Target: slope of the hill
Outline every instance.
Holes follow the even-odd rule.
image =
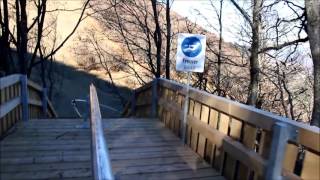
[[[96,47],[98,44],[102,52],[106,51],[109,56],[104,57],[111,66],[118,66],[111,63],[111,57],[116,56],[125,59],[125,63],[132,63],[132,59],[127,47],[119,35],[119,29],[107,25],[108,19],[103,17],[114,16],[114,13],[108,4],[110,1],[92,0],[90,7],[87,11],[86,15],[90,14],[81,23],[76,32],[57,54],[56,59],[65,64],[70,65],[78,69],[82,65],[93,59],[94,63],[100,63]],[[177,33],[199,33],[207,35],[207,43],[210,44],[213,51],[217,51],[218,42],[218,37],[213,33],[207,31],[198,25],[191,22],[187,19],[172,11],[171,14],[172,34],[173,34],[171,46],[171,58],[172,76],[176,76],[177,72],[174,70],[175,62],[175,53],[177,38]],[[69,11],[62,11],[57,14],[57,26],[56,26],[58,42],[63,40],[72,30],[80,15],[83,1],[75,1],[61,0],[54,4],[55,1],[51,0],[49,6],[52,9],[65,9]],[[144,18],[145,11],[148,13],[147,22],[152,33],[154,29],[152,14],[152,8],[149,1],[143,0],[138,0],[133,2],[123,2],[127,9],[122,12],[120,6],[121,16],[130,18],[130,10],[135,11],[140,10],[133,22]],[[136,82],[136,76],[129,70],[125,71],[121,70],[112,70],[112,76],[116,83],[123,86],[127,86],[131,88],[139,86],[139,83]],[[225,56],[234,57],[239,57],[239,51],[231,44],[227,43],[223,43]],[[159,4],[160,14],[160,23],[163,29],[163,60],[165,51],[165,8]],[[87,72],[103,79],[110,79],[106,73],[105,69],[100,67]],[[133,63],[132,67],[148,81],[148,72],[139,65]],[[146,55],[143,53],[136,52],[138,61],[142,61],[142,65],[148,67],[142,59],[146,59]],[[207,54],[208,62],[216,59],[214,53],[208,50]],[[137,32],[134,26],[133,33],[142,33],[137,28]],[[142,36],[140,40],[145,39]],[[152,39],[150,43],[154,43]],[[155,51],[153,47],[151,51]]]
[[[106,118],[109,117],[118,117],[120,116],[127,99],[130,97],[130,89],[123,87],[119,87],[115,88],[109,81],[102,79],[94,75],[81,70],[77,69],[72,66],[64,64],[56,61],[53,65],[54,72],[52,74],[53,84],[51,97],[53,105],[58,113],[59,117],[78,117],[71,104],[72,99],[84,99],[88,98],[89,92],[89,86],[92,82],[96,86],[100,104],[104,104],[117,110],[118,111],[114,111],[101,107],[102,116]],[[88,110],[86,104],[79,102],[78,106],[80,113],[84,113]],[[41,85],[40,74],[34,73],[31,78],[35,81]],[[124,102],[122,102],[118,95],[116,91],[118,91],[124,99]],[[34,71],[39,72],[41,71]]]

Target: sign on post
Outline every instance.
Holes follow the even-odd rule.
[[[178,40],[177,44],[178,44],[177,50],[176,69],[177,71],[192,72],[203,72],[204,70],[205,59],[206,41],[206,36],[197,34],[187,34],[183,33],[178,35]]]
[[[206,42],[206,38],[204,35],[194,34],[179,34],[178,37],[178,41],[176,65],[176,70],[179,71],[187,72],[187,83],[186,88],[187,90],[184,103],[184,109],[183,120],[181,128],[182,140],[185,144],[186,142],[186,130],[187,118],[189,99],[189,87],[191,75],[191,72],[203,72],[204,70],[205,58]]]

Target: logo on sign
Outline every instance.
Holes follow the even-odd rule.
[[[195,57],[199,55],[202,49],[201,41],[196,37],[192,36],[193,37],[188,37],[183,40],[181,47],[183,54],[188,57]]]

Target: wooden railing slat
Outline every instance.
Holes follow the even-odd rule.
[[[281,168],[272,168],[271,163],[275,166],[281,166],[282,158],[288,155],[284,153],[282,145],[288,143],[287,140],[294,146],[302,146],[308,153],[308,157],[303,168],[310,167],[311,157],[319,157],[320,153],[320,129],[298,122],[249,106],[201,91],[191,87],[188,94],[189,98],[187,103],[188,115],[188,121],[186,129],[186,142],[192,149],[209,162],[229,179],[249,179],[247,178],[259,179],[264,178],[270,174],[275,177],[280,176]],[[172,81],[160,78],[157,82],[158,93],[158,117],[163,121],[166,126],[176,133],[176,129],[180,126],[178,122],[182,123],[184,103],[183,100],[186,96],[187,90],[186,86]],[[282,128],[280,134],[284,132],[289,134],[288,139],[277,143],[272,140],[275,126],[282,124],[287,128]],[[150,83],[148,85],[139,89],[138,98],[138,102],[142,102],[140,98],[151,98]],[[293,174],[293,169],[295,165],[292,159],[289,170],[284,168],[282,172],[285,177],[295,179],[300,179],[297,175]],[[277,149],[283,156],[272,156],[271,148],[276,149],[275,144],[282,147]],[[143,112],[142,117],[147,115],[145,106],[136,107],[138,112]],[[303,169],[305,177],[309,173]],[[319,166],[313,162],[313,167]],[[279,163],[276,159],[280,159]]]
[[[277,122],[282,122],[287,124],[292,130],[298,132],[296,139],[291,139],[296,143],[301,144],[318,152],[320,152],[320,145],[319,128],[311,125],[301,123],[282,117],[276,115],[259,109],[220,97],[198,90],[194,88],[190,88],[190,98],[195,99],[195,100],[215,109],[238,119],[244,121],[253,125],[261,128],[265,130],[271,131],[273,126]],[[185,87],[175,82],[167,80],[161,78],[159,81],[159,84],[167,88],[171,88],[174,90],[179,91],[179,93],[184,94],[186,93]]]
[[[188,125],[190,125],[198,131],[200,132],[207,138],[212,142],[219,148],[222,148],[235,158],[245,164],[249,167],[251,167],[256,170],[260,173],[262,174],[265,166],[266,165],[264,160],[255,152],[254,151],[247,148],[240,143],[236,141],[231,139],[230,137],[223,133],[209,127],[205,124],[202,122],[191,116],[189,116],[188,119]]]
[[[34,82],[28,79],[28,83],[27,81],[28,86],[39,92],[43,91],[42,90],[42,87]]]
[[[320,170],[319,172],[320,166],[320,159],[319,155],[317,155],[309,151],[306,151],[304,160],[303,165],[301,176],[302,179],[316,179],[320,177]]]
[[[29,102],[29,104],[32,105],[42,107],[42,102],[40,100],[32,99],[30,97]]]
[[[45,112],[51,117],[57,117],[57,114],[54,109],[50,101],[47,101],[49,106],[49,111],[45,111],[44,105],[44,101],[43,97],[43,88],[38,85],[32,81],[28,80],[26,75],[16,74],[0,78],[0,114],[0,138],[17,122],[22,119],[26,120],[30,118],[42,118]]]

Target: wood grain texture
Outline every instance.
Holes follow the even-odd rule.
[[[15,97],[15,98],[5,103],[0,105],[0,109],[1,109],[0,113],[0,117],[1,119],[7,114],[13,110],[15,108],[21,103],[21,98],[19,97]]]
[[[298,131],[298,137],[290,139],[295,143],[300,144],[317,152],[320,152],[320,132],[319,128],[302,123],[297,122],[259,109],[224,98],[220,97],[214,95],[194,88],[190,88],[190,98],[195,100],[212,108],[227,115],[229,115],[244,122],[261,128],[268,131],[272,131],[273,125],[277,122],[281,122],[286,124],[294,131]],[[159,80],[159,84],[164,87],[168,88],[177,92],[181,94],[186,94],[186,87],[176,82],[175,82],[160,78]]]
[[[77,129],[76,126],[81,125],[83,120],[71,119],[58,119],[54,121],[47,119],[36,119],[25,122],[18,123],[16,131],[0,142],[0,173],[1,178],[6,180],[15,179],[92,179],[90,147],[90,131],[87,129]],[[214,180],[223,179],[211,166],[202,160],[202,158],[190,149],[182,144],[178,137],[165,128],[163,124],[155,119],[138,119],[128,118],[126,119],[107,119],[103,120],[104,132],[108,140],[112,169],[117,179],[181,179],[188,178],[195,179],[210,178]],[[34,136],[36,132],[40,136]],[[23,134],[27,136],[19,136]]]
[[[20,75],[16,74],[12,74],[14,75],[10,75],[5,77],[0,78],[0,90],[4,89],[5,88],[15,84],[20,81]]]
[[[188,103],[188,118],[187,133],[186,137],[188,145],[204,159],[226,175],[228,179],[261,179],[264,172],[265,164],[271,154],[276,152],[270,152],[274,125],[279,122],[286,124],[288,128],[287,129],[291,135],[289,141],[290,143],[301,146],[308,151],[308,159],[312,154],[319,159],[320,147],[320,128],[314,127],[285,118],[242,104],[198,90],[194,88],[190,88],[190,99]],[[187,92],[185,86],[176,82],[171,81],[159,78],[158,81],[160,94],[158,98],[158,105],[162,112],[159,117],[167,126],[175,132],[177,126],[177,119],[182,119],[181,112],[183,103],[183,99]],[[286,177],[296,178],[297,176],[292,173],[292,170],[284,169],[283,172]],[[285,165],[292,169],[295,165],[295,160],[289,161],[285,160],[289,164]],[[240,152],[235,151],[238,148],[244,150]],[[312,167],[307,162],[305,166]],[[203,123],[200,126],[199,122]]]
[[[320,159],[319,155],[313,153],[308,151],[306,151],[304,160],[303,165],[301,176],[302,179],[315,180],[320,179],[320,170],[319,172],[320,166]]]

